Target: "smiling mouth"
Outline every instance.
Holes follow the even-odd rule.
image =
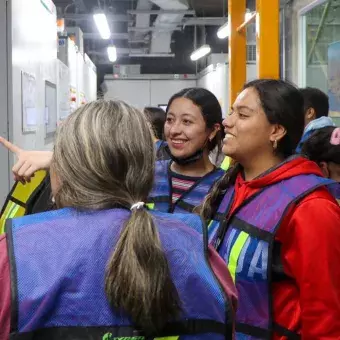
[[[235,135],[228,133],[227,132],[224,139],[228,139],[235,138]]]
[[[184,140],[175,140],[171,139],[171,142],[176,145],[182,145],[188,141]]]

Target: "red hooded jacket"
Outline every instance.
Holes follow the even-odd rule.
[[[301,334],[303,340],[340,339],[340,208],[335,200],[323,186],[310,194],[292,207],[285,217],[276,236],[276,240],[281,243],[281,259],[285,272],[292,280],[281,281],[273,284],[274,321],[278,324]],[[235,185],[235,197],[231,213],[246,199],[251,196],[263,187],[300,174],[314,174],[322,176],[320,170],[316,164],[303,158],[299,157],[283,165],[277,169],[259,178],[246,182],[239,173]],[[274,339],[287,339],[275,334]]]

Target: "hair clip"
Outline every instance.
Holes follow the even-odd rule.
[[[340,128],[338,127],[339,128],[335,128],[331,136],[330,143],[330,144],[335,145],[340,145]]]

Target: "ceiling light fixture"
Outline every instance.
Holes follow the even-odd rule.
[[[96,12],[93,16],[95,23],[102,38],[103,39],[107,40],[108,39],[111,37],[111,33],[109,25],[105,13],[101,12],[97,13]]]
[[[113,45],[107,48],[108,57],[110,62],[114,63],[117,59],[117,50],[115,46]]]
[[[208,45],[203,45],[192,53],[190,57],[192,61],[196,61],[203,57],[207,55],[211,52],[211,47]]]

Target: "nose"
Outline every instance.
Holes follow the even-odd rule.
[[[181,134],[181,126],[180,122],[173,122],[169,128],[169,131],[170,135],[177,135]]]
[[[232,114],[230,114],[226,116],[222,123],[225,128],[232,128],[230,127],[234,126],[235,122],[235,118],[232,116],[236,116]]]

